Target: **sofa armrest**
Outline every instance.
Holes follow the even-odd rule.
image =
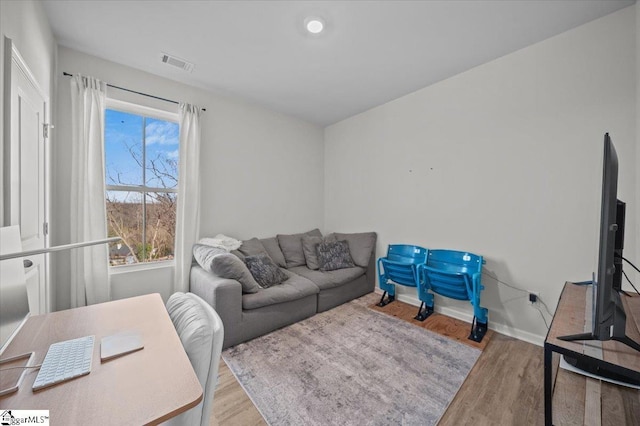
[[[225,330],[225,338],[234,336],[242,320],[242,286],[237,280],[223,278],[205,270],[198,265],[194,264],[191,268],[190,279],[190,291],[204,300],[213,307],[222,320]]]
[[[368,264],[366,270],[366,278],[369,285],[372,291],[376,290],[375,289],[376,279],[377,275],[376,270],[376,265],[377,261],[376,256],[377,236],[376,232],[374,242]]]

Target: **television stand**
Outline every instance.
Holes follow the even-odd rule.
[[[591,333],[580,333],[582,334],[577,334],[557,337],[559,340],[568,341],[591,341],[595,340],[599,341],[599,339]],[[629,337],[625,335],[625,336],[620,338],[616,337],[613,337],[609,340],[613,340],[622,343],[639,352],[640,352],[640,345]]]
[[[635,380],[628,377],[621,376],[613,372],[607,370],[595,364],[588,361],[585,362],[584,358],[572,358],[564,355],[563,358],[560,362],[560,367],[583,375],[592,377],[596,379],[603,380],[622,385],[623,386],[629,386],[640,390],[640,380]]]
[[[626,329],[629,325],[633,331],[639,329],[632,324],[627,325],[626,316],[632,314],[632,312],[626,313],[628,309],[624,310],[624,305],[622,293],[627,297],[631,297],[617,288],[612,296],[614,296],[615,310],[612,314],[613,320],[613,324],[610,330],[606,330],[610,333],[614,334],[607,339],[598,337],[595,333],[594,329],[590,332],[561,336],[557,338],[564,341],[603,341],[612,340],[620,342],[639,352],[640,352],[640,345],[626,334]],[[592,310],[594,306],[585,306],[585,323],[592,319],[593,314]],[[591,285],[586,292],[593,296],[594,287]],[[588,329],[592,328],[584,326]]]
[[[611,414],[612,405],[609,398],[614,394],[620,396],[616,410],[622,409],[625,416],[633,421],[629,424],[640,424],[640,391],[615,385],[584,377],[556,368],[559,357],[552,356],[554,352],[585,362],[622,377],[636,381],[640,380],[640,353],[625,343],[613,340],[605,341],[567,341],[559,338],[565,336],[591,334],[583,332],[591,327],[590,319],[591,298],[587,296],[588,287],[565,283],[556,311],[544,343],[544,385],[545,425],[552,425],[554,420],[552,406],[554,400],[560,408],[556,420],[561,422],[562,416],[568,413],[561,411],[569,405],[574,408],[581,407],[578,411],[572,411],[569,415],[573,421],[583,422],[579,416],[597,420],[597,424],[615,424],[615,414]],[[640,296],[622,297],[626,314],[626,334],[634,343],[640,340]]]

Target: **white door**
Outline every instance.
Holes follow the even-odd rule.
[[[5,52],[12,52],[10,75],[10,140],[8,144],[9,154],[5,159],[5,165],[8,169],[9,182],[5,182],[5,190],[9,192],[5,199],[5,222],[10,225],[20,225],[23,251],[45,248],[48,230],[45,221],[46,192],[45,130],[47,106],[48,100],[33,77],[27,66],[15,48],[7,42]],[[31,315],[48,312],[49,302],[45,254],[25,257],[25,270]]]

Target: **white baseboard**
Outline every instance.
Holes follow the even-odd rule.
[[[501,334],[521,340],[541,347],[543,346],[545,337],[502,324],[489,320],[489,329],[493,330]],[[441,307],[436,305],[435,312],[463,321],[471,323],[473,316],[471,312],[464,312],[448,307]],[[404,294],[397,294],[395,299],[414,306],[419,307],[421,303],[417,297]],[[382,291],[378,288],[374,291],[378,294],[382,295]]]

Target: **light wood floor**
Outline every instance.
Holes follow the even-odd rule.
[[[418,312],[418,308],[403,302],[396,301],[383,307],[377,307],[378,297],[373,297],[374,301],[369,307],[374,310],[396,317],[414,325],[434,332],[473,347],[484,350],[490,341],[494,333],[494,330],[488,330],[481,342],[476,342],[467,338],[472,330],[470,324],[460,320],[436,313],[429,316],[425,321],[420,321],[413,318]]]
[[[543,356],[543,348],[496,333],[486,335],[482,354],[438,424],[440,425],[472,425],[476,426],[503,425],[544,425]],[[220,363],[221,381],[215,394],[214,405],[211,421],[211,425],[266,425],[260,414],[224,362]],[[626,394],[615,398],[619,401],[623,398],[632,399],[630,406],[633,412],[617,412],[614,406],[611,414],[602,412],[603,418],[614,422],[603,421],[603,424],[635,425],[640,416],[640,393]],[[445,318],[434,319],[433,324],[425,328],[441,328],[444,334],[473,345],[462,336],[469,334],[469,325],[463,322],[449,321]],[[568,413],[565,419],[557,417],[563,410],[557,410],[564,402],[556,401],[554,407],[554,424],[581,424],[584,416]],[[417,308],[402,308],[399,302],[392,312],[387,313],[400,317],[410,322]],[[572,384],[569,389],[584,392],[584,384]],[[603,399],[614,391],[614,389],[603,388]],[[574,395],[567,400],[576,400]],[[555,366],[559,362],[556,355]],[[558,381],[562,380],[558,374]]]
[[[543,348],[499,334],[495,333],[461,388],[441,419],[439,425],[544,425],[543,364]]]
[[[249,398],[224,361],[221,359],[219,369],[219,383],[214,396],[214,405],[210,424],[213,426],[224,426],[231,425],[248,426],[267,425],[261,415]]]

